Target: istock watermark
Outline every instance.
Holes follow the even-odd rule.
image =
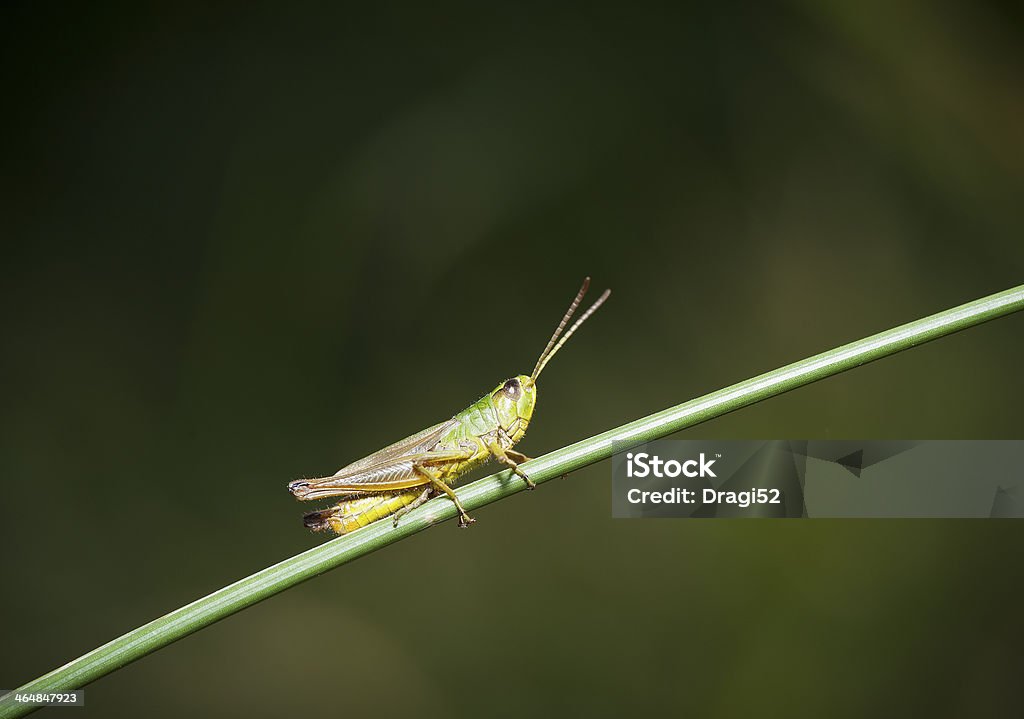
[[[626,454],[628,477],[679,477],[680,475],[692,478],[697,477],[716,477],[712,469],[715,459],[707,460],[704,453],[699,454],[699,459],[692,459],[680,461],[673,459],[665,461],[656,455],[650,455],[645,452],[635,454],[631,453]]]
[[[766,518],[849,517],[936,518],[943,517],[1024,518],[1024,441],[773,440],[769,441],[661,440],[639,447],[625,447],[612,458],[612,509],[614,517],[629,518],[667,517],[692,518],[758,517]]]

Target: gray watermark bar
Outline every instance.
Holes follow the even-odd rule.
[[[617,452],[612,461],[612,511],[615,518],[731,518],[1024,518],[1024,440],[659,440]]]

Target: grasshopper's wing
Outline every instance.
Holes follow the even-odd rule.
[[[418,487],[430,483],[430,477],[425,473],[417,470],[417,466],[464,460],[472,457],[472,450],[456,448],[415,453],[394,458],[372,466],[359,469],[347,474],[308,480],[298,480],[291,483],[290,488],[298,499],[307,500],[330,496],[342,496],[381,492],[392,492]]]
[[[415,470],[414,465],[435,462],[455,461],[469,457],[469,453],[460,448],[444,448],[438,446],[440,439],[458,421],[453,418],[399,441],[345,467],[332,476],[306,480],[296,480],[288,486],[298,499],[306,500],[327,496],[339,496],[370,492],[395,491],[420,486],[429,482],[428,478]]]
[[[334,476],[339,477],[355,474],[370,467],[383,464],[390,460],[403,457],[408,455],[432,450],[447,431],[458,423],[456,419],[452,418],[399,441],[352,463],[338,470]]]

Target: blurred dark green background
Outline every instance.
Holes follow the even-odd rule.
[[[533,455],[875,331],[1020,283],[1024,268],[1024,57],[1019,4],[811,2],[633,6],[614,9],[460,5],[219,5],[215,10],[6,3],[0,20],[3,84],[3,400],[0,466],[4,483],[1,686],[12,687],[220,586],[324,540],[304,531],[288,480],[327,472],[456,411],[510,374],[528,371],[583,275],[615,295],[545,374],[537,416],[522,449]],[[612,521],[607,463],[480,511],[469,532],[448,523],[278,596],[95,683],[75,717],[376,715],[503,716],[683,711],[694,716],[1002,715],[1020,710],[1022,523],[1010,521]],[[1015,315],[689,430],[692,438],[1020,438],[1024,318]]]

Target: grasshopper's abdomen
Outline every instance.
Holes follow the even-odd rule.
[[[307,527],[316,531],[330,530],[340,535],[345,534],[365,526],[377,520],[391,515],[416,500],[422,492],[421,487],[408,491],[392,493],[379,493],[347,500],[327,509],[307,514],[304,519]]]

